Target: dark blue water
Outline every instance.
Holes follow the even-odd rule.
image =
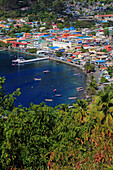
[[[80,77],[74,76],[74,73],[79,73],[79,71],[82,75],[81,70],[78,69],[78,68],[70,66],[65,64],[47,60],[43,61],[40,61],[23,65],[17,66],[12,66],[12,59],[14,59],[17,54],[18,53],[9,52],[3,51],[5,52],[0,52],[0,76],[5,76],[6,80],[5,85],[6,91],[7,93],[11,93],[17,89],[18,88],[20,88],[21,94],[18,98],[16,105],[21,104],[24,106],[28,107],[32,101],[35,104],[40,104],[41,102],[45,102],[48,106],[52,106],[53,107],[57,105],[62,103],[66,103],[71,105],[74,102],[76,102],[76,100],[70,100],[67,98],[71,96],[75,96],[80,99],[83,92],[84,91],[78,92],[76,91],[76,87],[82,86],[84,89],[85,85],[85,76]],[[26,56],[25,54],[21,54],[19,55],[25,58],[29,58],[31,56]],[[41,78],[41,81],[35,81],[34,78],[37,77]],[[48,98],[53,99],[53,101],[52,102],[46,101],[44,100]],[[46,70],[50,70],[50,73],[44,74],[43,71]],[[62,97],[56,97],[55,94],[58,94],[62,94]],[[56,92],[53,92],[54,89],[56,89]]]

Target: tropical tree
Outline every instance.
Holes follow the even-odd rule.
[[[109,29],[104,29],[104,35],[107,36],[109,35]]]
[[[95,94],[95,93],[98,88],[97,81],[95,79],[94,75],[91,75],[90,78],[90,83],[89,83],[87,88],[90,93],[91,94]]]
[[[107,70],[109,74],[111,78],[112,76],[113,67],[109,66],[107,69]]]
[[[84,65],[86,71],[89,73],[89,72],[93,72],[95,70],[95,66],[93,64],[87,63]]]
[[[108,81],[105,77],[101,77],[101,83],[107,83]]]
[[[78,100],[71,108],[66,104],[62,104],[55,107],[56,108],[49,107],[43,103],[36,105],[31,103],[29,107],[27,108],[20,105],[17,108],[15,105],[15,95],[20,95],[19,89],[12,94],[6,94],[4,88],[4,84],[5,78],[0,78],[0,168],[4,170],[7,169],[113,169],[113,164],[112,166],[113,158],[113,84],[109,85],[105,87],[104,91],[100,91],[95,95],[89,105],[85,100]],[[94,82],[94,76],[91,76],[90,80]]]

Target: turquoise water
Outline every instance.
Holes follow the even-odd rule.
[[[40,61],[23,65],[17,66],[12,66],[12,60],[13,58],[14,60],[18,53],[2,51],[4,52],[0,52],[0,76],[5,76],[6,80],[5,84],[6,92],[7,93],[11,93],[18,88],[20,88],[21,94],[18,98],[16,105],[21,104],[24,106],[28,107],[29,106],[31,102],[35,104],[41,104],[39,103],[44,102],[49,106],[50,106],[54,107],[59,104],[64,103],[71,105],[74,102],[76,102],[76,100],[70,100],[67,98],[71,96],[75,96],[78,98],[77,99],[82,97],[83,91],[79,92],[76,91],[76,87],[83,86],[81,87],[85,88],[85,76],[79,77],[73,75],[77,73],[78,73],[82,74],[81,70],[75,67],[70,66],[65,64],[54,61],[44,60],[46,61]],[[31,56],[27,56],[24,54],[23,54],[18,55],[25,58],[29,58]],[[45,74],[42,72],[46,70],[50,70],[50,73]],[[35,77],[41,78],[41,81],[35,81],[34,78],[37,78]],[[62,96],[60,97],[56,97],[55,94],[62,94]],[[52,102],[48,101],[45,101],[45,99],[50,99],[54,100]],[[56,88],[56,92],[52,91]]]

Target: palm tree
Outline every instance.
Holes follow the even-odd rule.
[[[109,84],[105,89],[105,90],[98,93],[99,96],[96,98],[98,98],[98,102],[97,103],[99,111],[103,114],[103,118],[101,118],[101,122],[102,124],[106,124],[109,129],[113,130],[113,89],[112,85],[110,86]]]

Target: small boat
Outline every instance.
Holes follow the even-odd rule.
[[[39,81],[41,81],[41,78],[34,78],[34,80]]]
[[[45,101],[53,101],[53,99],[45,99]]]
[[[68,99],[72,100],[77,99],[77,97],[68,97]]]
[[[53,92],[56,92],[56,89],[54,89]]]
[[[56,97],[61,97],[63,95],[61,94],[55,94]]]
[[[79,89],[84,87],[78,87],[75,89]]]
[[[76,107],[73,106],[68,106],[69,109],[74,108]]]
[[[78,74],[74,74],[75,76],[80,75],[80,73],[76,73]]]
[[[76,88],[77,91],[82,91],[84,89],[81,87]]]
[[[48,70],[42,72],[46,73],[50,73],[50,71]]]

